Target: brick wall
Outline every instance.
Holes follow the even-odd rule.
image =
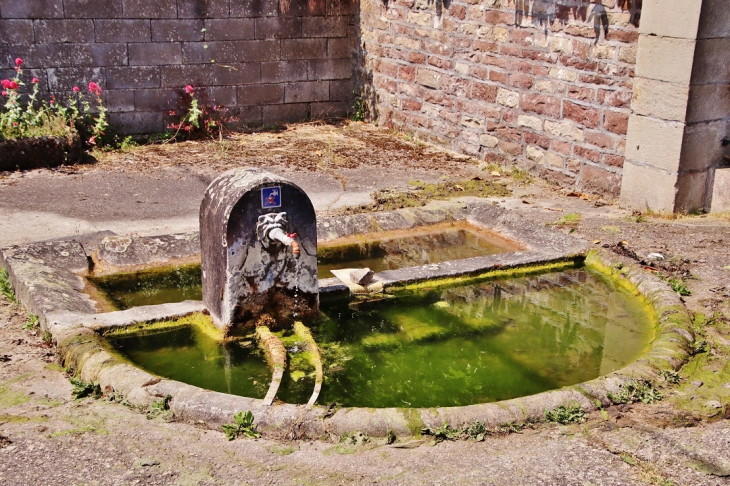
[[[0,60],[3,78],[12,77],[15,57],[24,59],[25,75],[39,77],[43,90],[62,96],[70,94],[74,86],[86,87],[93,80],[102,87],[111,122],[117,129],[126,132],[160,132],[172,121],[169,112],[179,107],[187,84],[205,88],[203,98],[226,107],[241,123],[259,124],[343,115],[352,103],[352,77],[357,30],[354,18],[359,5],[355,0],[0,0]]]
[[[396,126],[416,133],[420,137],[490,161],[513,161],[562,184],[615,196],[620,190],[628,120],[630,111],[640,15],[640,0],[509,0],[362,0],[360,25],[362,53],[359,75],[360,88],[380,123]]]

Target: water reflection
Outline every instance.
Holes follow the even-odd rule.
[[[453,406],[514,398],[589,380],[624,366],[639,357],[653,337],[653,327],[642,306],[629,294],[589,271],[577,270],[528,278],[491,282],[442,290],[433,290],[420,294],[327,309],[329,318],[316,330],[326,358],[333,367],[326,375],[321,400],[361,406]]]

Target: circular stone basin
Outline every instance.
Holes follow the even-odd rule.
[[[324,360],[324,382],[318,404],[336,402],[347,407],[431,407],[458,406],[516,398],[591,380],[626,366],[646,352],[655,336],[656,321],[647,305],[608,278],[588,267],[523,277],[403,292],[375,300],[322,302],[322,319],[309,324]],[[152,373],[212,390],[257,398],[262,397],[271,378],[262,354],[250,343],[220,343],[190,327],[150,335],[112,338],[111,343],[131,360]],[[277,397],[287,403],[306,403],[314,386],[314,374],[302,357],[305,348],[286,334],[281,336],[288,347],[290,367],[284,377]]]

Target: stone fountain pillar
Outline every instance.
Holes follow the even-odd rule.
[[[214,180],[207,189],[200,210],[200,218],[203,301],[215,324],[229,335],[253,329],[259,321],[273,330],[291,327],[295,321],[312,317],[318,313],[317,246],[316,223],[314,208],[307,195],[296,185],[267,171],[256,168],[241,168],[227,171]]]

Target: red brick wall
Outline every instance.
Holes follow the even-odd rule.
[[[487,160],[515,162],[560,183],[581,189],[612,195],[619,193],[634,70],[641,5],[639,0],[538,0],[383,0],[362,0],[360,21],[362,54],[359,74],[362,93],[380,123],[413,131],[420,137]]]
[[[203,97],[214,103],[228,107],[230,115],[238,117],[241,123],[259,124],[343,115],[352,103],[352,76],[356,43],[355,15],[358,8],[357,0],[0,0],[0,60],[3,78],[12,77],[15,57],[22,57],[28,78],[38,76],[44,91],[62,96],[70,94],[73,86],[85,87],[93,80],[102,87],[111,122],[117,129],[127,132],[160,132],[173,120],[168,113],[180,106],[186,84],[205,88]]]

